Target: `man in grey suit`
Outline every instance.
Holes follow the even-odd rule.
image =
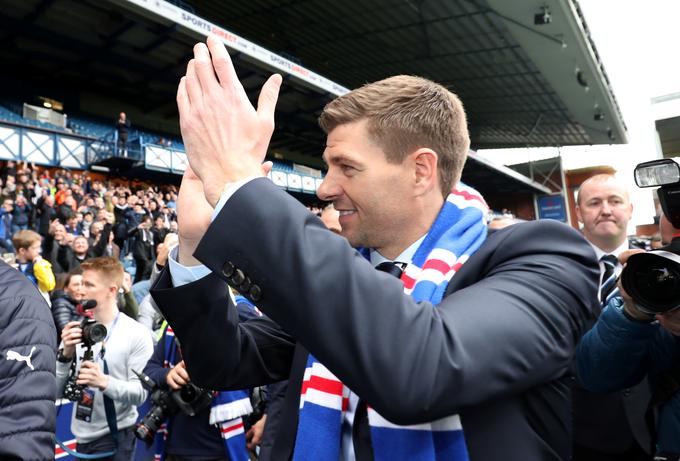
[[[466,224],[460,219],[441,220],[453,202],[467,206],[476,199],[472,193],[457,185],[469,146],[465,114],[458,98],[441,86],[421,78],[400,76],[367,85],[329,103],[320,119],[328,135],[324,157],[329,169],[317,195],[332,202],[340,213],[342,237],[329,232],[316,217],[265,178],[267,166],[262,164],[274,126],[274,108],[282,78],[275,75],[265,82],[255,111],[241,87],[224,46],[214,36],[198,46],[178,89],[181,128],[191,168],[185,173],[178,203],[180,243],[151,293],[182,343],[187,370],[199,385],[219,389],[248,387],[290,378],[272,459],[393,460],[434,459],[486,461],[497,460],[566,460],[570,458],[570,367],[575,347],[597,295],[599,273],[593,250],[576,230],[552,221],[522,223],[496,233],[482,244],[478,217]],[[441,262],[431,258],[419,266],[421,249],[461,226],[468,230],[446,244],[465,247],[441,273]],[[316,445],[315,434],[326,428],[306,426],[311,399],[338,403],[337,413],[330,413],[339,430]],[[228,298],[226,282],[254,302],[269,316],[240,324]],[[374,264],[393,261],[406,265],[400,280],[373,269]],[[427,285],[440,295],[422,299],[415,292]],[[411,278],[419,279],[410,295],[405,293]],[[367,250],[363,257],[342,239]],[[446,438],[446,432],[455,432],[457,440]],[[418,285],[430,273],[430,284]]]

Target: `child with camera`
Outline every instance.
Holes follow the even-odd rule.
[[[125,461],[133,459],[135,447],[134,427],[138,414],[136,406],[141,405],[146,398],[146,393],[139,379],[131,370],[142,369],[153,352],[153,341],[147,329],[118,310],[116,297],[123,282],[123,267],[117,259],[110,257],[100,257],[86,260],[81,264],[84,298],[79,309],[86,319],[67,323],[62,332],[62,343],[57,355],[57,379],[58,393],[75,401],[72,418],[71,429],[76,438],[78,453],[99,455],[98,459]]]

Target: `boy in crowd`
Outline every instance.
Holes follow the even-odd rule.
[[[21,230],[14,234],[12,241],[16,255],[18,268],[24,275],[36,285],[43,296],[49,303],[49,292],[54,289],[56,283],[54,274],[50,263],[41,257],[42,249],[42,238],[37,232],[30,230]]]

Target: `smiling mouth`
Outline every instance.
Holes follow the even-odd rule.
[[[347,216],[356,213],[356,210],[339,210],[339,213],[340,217]]]

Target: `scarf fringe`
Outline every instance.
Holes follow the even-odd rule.
[[[216,424],[232,420],[245,415],[252,413],[253,409],[249,398],[247,396],[229,403],[225,403],[213,406],[210,411],[209,424]]]

